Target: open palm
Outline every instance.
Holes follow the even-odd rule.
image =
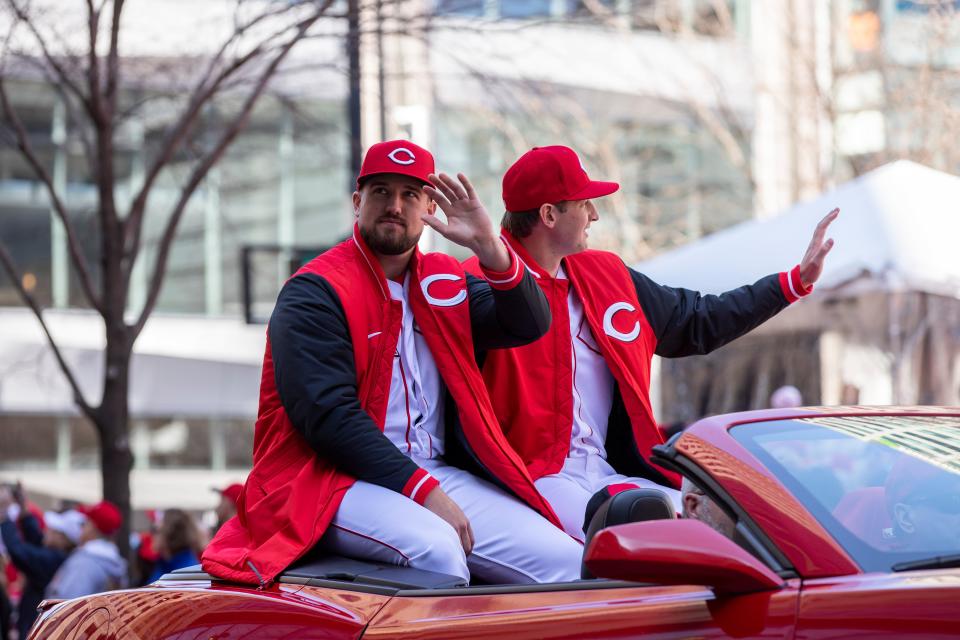
[[[432,186],[425,186],[424,190],[435,201],[446,216],[446,223],[434,214],[426,214],[422,216],[424,222],[450,241],[475,251],[480,243],[495,235],[489,215],[466,176],[461,173],[457,175],[458,182],[448,175],[442,174],[429,176]]]
[[[823,269],[825,258],[834,245],[833,238],[824,241],[824,237],[830,224],[839,216],[839,209],[834,209],[823,218],[816,227],[806,252],[800,264],[800,278],[804,287],[808,287],[814,284],[819,278]]]

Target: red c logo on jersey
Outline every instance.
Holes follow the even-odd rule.
[[[613,318],[618,312],[623,311],[635,312],[636,308],[632,304],[625,302],[616,302],[608,307],[605,312],[603,318],[603,327],[605,334],[620,341],[628,343],[636,340],[640,333],[640,325],[639,320],[635,321],[633,329],[628,333],[621,332],[614,328],[613,323]]]
[[[456,282],[462,280],[461,276],[445,273],[429,275],[421,281],[421,288],[428,303],[434,306],[445,307],[453,307],[463,302],[467,297],[467,293],[465,288],[460,288],[458,292],[452,296],[447,298],[438,298],[434,297],[429,293],[429,289],[432,284],[438,281],[445,281]]]
[[[398,147],[389,153],[387,157],[394,162],[401,165],[412,165],[416,160],[416,158],[412,151],[403,147]],[[400,158],[400,154],[405,154],[406,158],[402,159]]]

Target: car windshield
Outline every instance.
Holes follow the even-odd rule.
[[[843,417],[817,417],[746,424],[732,428],[730,434],[753,453],[796,496],[865,571],[903,570],[922,560],[917,566],[935,566],[939,557],[960,555],[960,417],[860,415]]]

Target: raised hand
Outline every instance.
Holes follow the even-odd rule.
[[[839,216],[839,209],[837,208],[828,213],[818,224],[814,232],[810,243],[800,263],[800,277],[802,285],[806,288],[814,284],[819,278],[822,272],[825,258],[834,245],[834,239],[823,240],[829,225]]]
[[[433,199],[448,218],[445,224],[433,213],[426,213],[421,217],[425,223],[450,241],[470,249],[478,256],[482,265],[495,271],[504,271],[510,267],[510,258],[508,252],[496,233],[491,220],[485,208],[479,199],[472,185],[463,173],[457,174],[458,182],[448,175],[442,173],[438,175],[431,174],[429,178],[432,184],[424,187],[424,191]]]

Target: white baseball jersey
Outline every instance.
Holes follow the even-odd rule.
[[[388,279],[388,285],[392,298],[403,304],[402,326],[394,357],[389,399],[384,428],[385,435],[405,454],[425,459],[431,459],[443,455],[443,406],[444,388],[436,364],[427,344],[414,320],[408,301],[409,274],[401,284]]]
[[[580,298],[571,285],[567,298],[572,345],[571,352],[573,375],[573,419],[569,457],[596,455],[606,459],[605,443],[607,432],[607,425],[613,401],[614,379],[593,336],[584,314],[584,308]],[[557,275],[557,279],[566,279],[566,275],[561,267]]]

